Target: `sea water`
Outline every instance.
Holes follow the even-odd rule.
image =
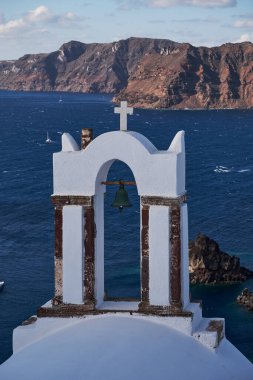
[[[53,258],[54,254],[54,210],[49,198],[52,193],[52,154],[61,150],[61,133],[68,132],[80,143],[81,128],[93,128],[94,138],[102,133],[119,129],[119,116],[115,115],[110,96],[60,93],[18,93],[1,91],[0,96],[0,153],[0,281],[4,280],[6,285],[0,296],[0,363],[11,355],[12,330],[28,317],[36,313],[37,308],[53,297],[54,288]],[[189,211],[189,234],[192,239],[201,231],[217,241],[223,251],[240,256],[241,264],[253,270],[253,110],[176,111],[136,109],[128,121],[129,130],[142,133],[160,150],[167,150],[177,130],[186,130],[186,181]],[[109,296],[140,297],[139,237],[140,215],[138,195],[135,186],[128,186],[129,197],[133,207],[120,211],[110,207],[117,187],[108,186],[105,198],[105,287]],[[236,304],[235,299],[245,286],[253,291],[253,279],[241,284],[218,286],[191,286],[192,298],[202,299],[204,316],[226,317],[226,336],[253,362],[253,313]],[[132,180],[133,176],[129,168],[121,162],[115,162],[109,171],[108,180]],[[47,132],[53,143],[45,143]]]

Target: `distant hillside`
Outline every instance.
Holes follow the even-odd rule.
[[[63,91],[93,93],[107,93],[115,95],[114,101],[127,100],[132,106],[147,108],[253,108],[253,44],[249,42],[233,44],[225,44],[219,47],[210,48],[204,47],[194,47],[187,43],[178,43],[168,40],[140,38],[131,38],[111,43],[97,43],[87,44],[75,41],[64,44],[59,50],[48,54],[29,54],[15,61],[0,61],[0,89],[27,91]]]

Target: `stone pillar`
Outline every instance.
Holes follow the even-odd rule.
[[[89,306],[93,309],[95,308],[95,235],[96,233],[95,228],[94,213],[93,200],[91,205],[85,209],[85,230],[84,234],[85,238],[84,240],[85,250],[84,277],[85,299],[85,304]]]
[[[93,136],[93,132],[91,128],[84,128],[83,130],[82,128],[81,141],[81,148],[84,149],[87,147],[92,140]]]
[[[170,221],[171,219],[170,228],[170,244],[171,248],[170,257],[170,308],[172,312],[180,311],[182,307],[182,302],[181,279],[181,234],[180,227],[181,221],[180,214],[180,205],[173,205],[170,209]]]
[[[170,218],[169,207],[165,206],[150,206],[149,215],[149,232],[150,230],[149,239],[149,299],[150,305],[165,307],[168,307],[170,296],[169,280],[170,264],[169,260],[170,250],[170,241],[169,237],[170,233]]]
[[[141,265],[141,278],[142,282],[141,289],[141,301],[139,305],[139,311],[163,315],[180,315],[183,313],[182,306],[183,308],[182,296],[184,284],[181,283],[188,277],[183,271],[187,270],[186,265],[182,266],[182,256],[189,253],[181,251],[183,246],[185,251],[185,242],[180,241],[184,238],[181,234],[181,209],[184,205],[185,200],[185,196],[181,196],[176,198],[146,196],[141,198],[141,256],[142,260]],[[186,232],[187,225],[185,224],[183,231]],[[185,223],[187,218],[187,214],[184,215]],[[188,239],[188,233],[185,239]]]
[[[63,304],[71,304],[80,305],[84,303],[83,290],[83,279],[84,275],[83,271],[84,263],[84,249],[83,226],[84,222],[83,213],[83,205],[67,205],[63,207],[63,260],[62,264],[63,284],[62,288],[63,292]]]
[[[95,227],[96,225],[95,252],[95,290],[96,308],[101,306],[104,301],[104,241],[104,186],[99,186],[96,194],[94,197]]]
[[[187,308],[190,302],[189,285],[189,251],[188,244],[189,244],[188,237],[188,214],[187,205],[185,202],[181,207],[181,273],[182,301],[182,305],[183,309]]]
[[[78,279],[73,277],[73,284],[79,283],[80,289],[74,293],[78,296],[73,298],[75,304],[84,304],[88,305],[88,309],[94,309],[95,300],[94,293],[95,274],[94,276],[95,266],[94,250],[95,230],[93,196],[52,196],[52,202],[55,206],[55,296],[53,300],[53,305],[56,306],[63,304],[63,288],[66,290],[69,285],[67,283],[63,285],[64,280],[63,275],[63,267],[65,263],[66,272],[65,279],[68,283],[71,281],[67,267],[72,254],[76,262],[73,266],[78,273]],[[67,250],[65,256],[63,254],[63,243],[64,241],[63,232],[71,235],[74,239],[78,239],[78,242],[74,242],[73,253],[71,244],[71,236],[66,236],[68,243],[65,248]],[[77,226],[78,231],[71,233],[73,218]],[[65,291],[68,299],[69,295],[69,291]],[[78,280],[83,276],[83,283]],[[83,300],[79,297],[84,292]],[[83,267],[83,275],[79,274]],[[78,207],[72,207],[68,208],[68,206],[80,206]],[[80,268],[77,266],[80,261]],[[65,212],[63,214],[63,208],[65,208]],[[84,219],[82,216],[84,213]]]
[[[141,301],[139,305],[139,310],[144,312],[149,305],[149,206],[144,206],[141,201]]]
[[[62,206],[56,205],[55,206],[55,224],[54,222],[55,230],[55,252],[54,256],[55,274],[55,295],[53,299],[53,304],[56,305],[62,303],[62,225],[63,221],[62,212]]]

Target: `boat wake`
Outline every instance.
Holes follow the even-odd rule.
[[[219,173],[229,173],[233,171],[237,172],[238,173],[246,173],[251,171],[252,170],[248,168],[246,169],[235,170],[233,167],[229,168],[228,167],[219,165],[220,166],[216,166],[216,169],[215,167],[214,172]]]
[[[249,172],[252,170],[250,169],[242,169],[237,171],[239,172],[237,173],[242,173]]]
[[[215,167],[214,172],[219,173],[228,173],[233,171],[234,170],[233,168],[229,168],[225,166],[223,166],[219,165],[221,166],[216,166],[216,169]]]
[[[0,291],[3,290],[4,286],[4,281],[0,281]]]

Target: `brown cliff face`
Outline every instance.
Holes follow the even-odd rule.
[[[213,284],[222,283],[239,282],[244,281],[248,278],[253,277],[253,272],[248,269],[241,266],[239,258],[228,254],[220,250],[218,243],[203,234],[199,234],[194,241],[189,241],[189,264],[190,280],[192,284],[200,283],[205,284],[211,283]]]
[[[146,108],[248,108],[253,107],[253,44],[249,42],[237,44],[226,44],[216,48],[194,47],[189,44],[182,44],[167,40],[139,38],[131,38],[117,42],[104,44],[95,43],[89,44],[73,41],[63,45],[58,51],[48,54],[27,55],[15,61],[0,61],[0,89],[28,91],[67,91],[93,93],[104,93],[115,94],[114,101],[127,100],[132,106]]]

